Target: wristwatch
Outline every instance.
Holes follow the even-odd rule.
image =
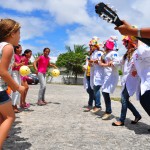
[[[141,30],[142,29],[138,28],[137,35],[137,37],[141,38]]]

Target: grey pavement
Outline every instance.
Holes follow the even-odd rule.
[[[47,84],[46,99],[49,103],[45,106],[37,106],[36,104],[39,87],[39,85],[30,85],[29,92],[27,96],[27,101],[31,103],[31,107],[29,109],[18,114],[16,114],[16,120],[10,132],[10,137],[6,141],[4,145],[4,150],[150,150],[150,133],[148,133],[147,129],[150,128],[150,119],[141,106],[139,102],[135,100],[135,97],[130,98],[140,112],[142,116],[142,118],[138,124],[134,125],[130,124],[131,120],[135,118],[128,109],[128,111],[125,126],[121,127],[115,127],[110,124],[120,116],[120,102],[116,101],[112,101],[113,115],[110,120],[105,121],[100,118],[105,110],[103,98],[102,99],[102,111],[96,115],[92,114],[89,112],[84,112],[83,106],[87,105],[88,96],[83,86],[69,85],[51,84]],[[117,88],[114,93],[111,97],[119,98],[121,90]]]

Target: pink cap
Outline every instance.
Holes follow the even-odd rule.
[[[112,40],[108,39],[105,44],[106,48],[110,50],[113,50],[114,46],[114,42]]]

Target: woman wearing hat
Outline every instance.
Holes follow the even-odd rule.
[[[122,105],[120,118],[119,119],[118,121],[112,123],[113,126],[123,126],[125,121],[127,112],[127,108],[129,108],[131,112],[132,112],[135,117],[135,120],[130,122],[133,124],[136,124],[141,118],[141,116],[134,106],[133,105],[129,99],[130,96],[134,96],[133,95],[137,90],[139,86],[140,82],[140,79],[137,73],[135,66],[133,62],[133,56],[137,47],[138,40],[132,36],[124,36],[122,42],[123,40],[123,45],[126,47],[127,51],[123,57],[121,63],[123,66],[123,72],[122,85],[121,102]]]
[[[90,77],[90,82],[92,89],[93,87],[94,93],[95,102],[95,106],[91,111],[92,113],[96,113],[100,111],[101,109],[100,91],[100,89],[103,83],[103,67],[102,67],[98,65],[98,61],[100,60],[102,55],[103,55],[103,51],[100,50],[100,44],[98,43],[98,39],[97,37],[93,37],[89,44],[91,50],[91,54],[89,62],[90,68],[91,66]]]
[[[117,85],[118,81],[118,76],[119,78],[118,71],[117,67],[118,67],[120,63],[118,54],[116,50],[114,50],[117,38],[111,37],[104,43],[104,48],[105,54],[103,56],[103,61],[102,58],[99,62],[99,65],[104,68],[104,75],[103,73],[104,81],[102,87],[102,92],[104,99],[106,107],[106,109],[104,115],[102,117],[103,120],[107,120],[111,116],[112,110],[111,106],[110,93],[113,93]]]

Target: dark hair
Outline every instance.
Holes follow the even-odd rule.
[[[44,52],[48,49],[50,52],[50,48],[44,48],[43,51]]]
[[[29,53],[33,51],[29,49],[26,49],[22,55],[23,56],[27,56],[25,55]]]
[[[18,46],[14,46],[13,45],[14,49],[15,54],[18,48],[19,50],[19,47],[22,45],[18,44]]]

